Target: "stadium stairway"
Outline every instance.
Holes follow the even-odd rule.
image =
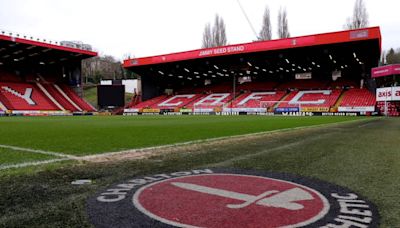
[[[51,102],[57,106],[60,110],[65,111],[66,111],[66,109],[46,90],[42,84],[38,83],[36,83],[37,87],[46,95],[48,99],[50,99]]]
[[[97,110],[83,99],[76,94],[69,86],[65,85],[61,85],[53,84],[57,87],[55,88],[59,87],[59,91],[63,91],[73,102],[74,103],[82,110],[84,111],[88,111],[90,112],[95,111]]]
[[[341,91],[341,95],[340,93],[339,97],[335,103],[331,108],[332,113],[333,112],[337,112],[338,110],[338,108],[340,104],[344,98],[345,91]]]
[[[2,107],[1,107],[4,111],[9,109],[13,109],[13,106],[12,105],[8,100],[2,93],[0,90],[0,102]]]
[[[82,109],[69,98],[57,85],[53,84],[41,84],[64,109],[74,112],[78,111],[82,111]]]

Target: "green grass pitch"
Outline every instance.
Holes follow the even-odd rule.
[[[102,189],[119,182],[136,176],[187,170],[208,167],[235,168],[289,173],[323,180],[349,188],[363,195],[376,204],[380,214],[381,227],[400,227],[400,154],[399,144],[400,132],[400,118],[320,117],[278,117],[256,116],[143,116],[121,117],[62,117],[40,118],[0,118],[0,145],[8,145],[80,156],[134,148],[138,148],[212,138],[284,129],[289,129],[276,133],[230,140],[195,144],[176,148],[172,153],[159,155],[142,160],[120,161],[101,163],[79,162],[70,161],[16,169],[0,170],[0,227],[36,227],[40,226],[55,227],[91,227],[86,214],[86,199]],[[56,158],[52,156],[0,148],[0,162],[4,164],[41,161]],[[82,186],[72,186],[70,182],[77,179],[92,179],[94,184]],[[320,125],[322,126],[293,130],[289,128]],[[342,123],[323,126],[322,123]]]
[[[0,145],[10,145],[33,149],[37,149],[75,155],[84,155],[138,148],[149,147],[219,137],[237,135],[288,128],[308,126],[352,120],[356,117],[285,117],[247,116],[136,116],[130,117],[116,116],[81,117],[17,118],[0,118]]]

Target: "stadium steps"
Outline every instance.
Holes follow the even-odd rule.
[[[276,107],[277,108],[280,104],[281,101],[285,101],[286,99],[291,93],[288,93],[283,96],[282,97],[273,107],[273,109],[274,111]]]
[[[0,101],[4,107],[4,108],[9,109],[13,109],[13,105],[12,107],[11,101],[10,103],[9,101],[2,93],[0,89]]]
[[[61,94],[61,95],[64,99],[68,101],[68,104],[72,105],[71,110],[78,111],[83,111],[69,96],[56,84],[52,84],[51,88],[55,88],[57,92],[55,93],[59,94],[57,93]]]
[[[65,111],[66,111],[66,110],[46,89],[42,84],[38,83],[36,83],[36,85],[44,94],[49,100],[50,98],[50,101],[54,103],[60,110]]]
[[[80,110],[89,111],[95,111],[97,110],[83,99],[76,94],[70,87],[66,85],[62,85],[60,86],[58,85],[63,92],[75,103],[82,109]]]
[[[331,108],[331,111],[337,112],[338,108],[339,107],[341,103],[344,98],[345,94],[345,90],[344,92],[343,89],[339,97],[335,103]]]
[[[231,104],[234,102],[236,102],[240,99],[244,97],[246,97],[250,94],[248,93],[242,93],[244,94],[239,94],[234,98],[232,98],[232,100],[228,102],[222,107],[227,108],[234,106]]]
[[[60,88],[56,85],[52,84],[42,84],[51,95],[67,110],[72,111],[70,112],[79,111],[83,111],[71,100],[70,100],[68,96],[67,97],[65,93],[62,92],[62,93],[56,88]]]

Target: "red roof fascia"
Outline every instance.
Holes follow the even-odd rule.
[[[396,75],[400,74],[400,64],[391,64],[393,65],[379,66],[381,67],[372,68],[371,70],[371,74],[372,78],[382,77],[387,76]]]
[[[201,49],[189,51],[156,56],[130,59],[124,60],[123,66],[126,68],[138,66],[158,64],[203,58],[247,53],[276,50],[280,50],[301,47],[322,45],[339,43],[343,43],[364,40],[379,39],[379,45],[381,45],[381,35],[379,27],[373,27],[369,28],[360,29],[328,33],[282,39],[266,41],[260,41],[249,43],[240,44],[211,48]]]
[[[0,40],[4,40],[13,42],[27,44],[29,45],[42,47],[46,48],[53,49],[70,52],[77,53],[85,55],[93,56],[97,56],[99,54],[96,52],[85,50],[74,48],[67,47],[58,45],[41,42],[25,39],[14,37],[10,36],[0,35]]]

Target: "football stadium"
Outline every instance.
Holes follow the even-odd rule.
[[[207,48],[154,56],[124,59],[121,67],[137,75],[138,87],[128,103],[124,103],[125,89],[120,80],[113,80],[111,85],[97,85],[97,107],[83,98],[82,61],[99,55],[87,45],[70,42],[56,42],[4,31],[0,35],[0,227],[330,227],[400,227],[400,148],[400,87],[393,86],[400,78],[400,64],[380,65],[382,38],[380,26]]]

